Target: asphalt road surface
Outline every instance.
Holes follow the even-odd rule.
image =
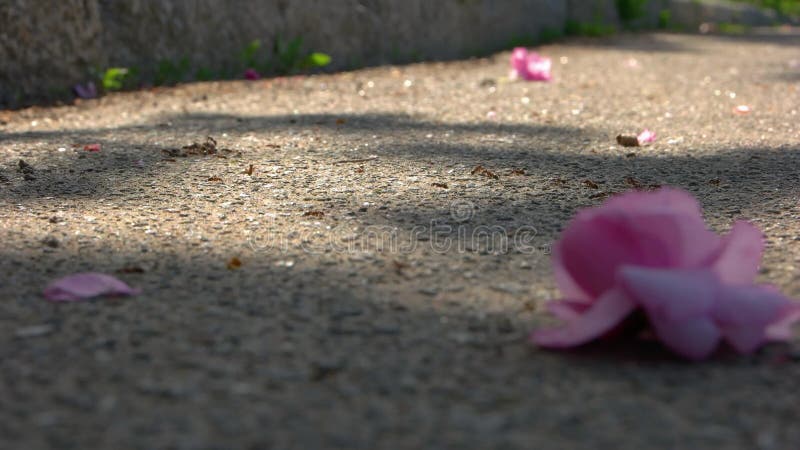
[[[722,352],[706,363],[685,363],[650,342],[607,344],[564,353],[542,351],[527,343],[529,331],[552,322],[541,306],[558,295],[551,277],[548,249],[574,211],[631,188],[665,185],[686,188],[700,199],[711,228],[724,233],[735,219],[748,218],[763,228],[769,244],[760,278],[800,297],[798,202],[800,191],[800,31],[785,29],[747,36],[625,35],[597,40],[570,40],[538,49],[555,62],[551,83],[508,81],[508,52],[487,59],[374,68],[338,74],[256,81],[216,82],[117,94],[75,105],[0,112],[0,445],[10,449],[312,449],[316,448],[365,449],[800,449],[800,342],[769,346],[749,357]],[[52,305],[40,291],[54,278],[80,271],[107,271],[144,292],[134,297]],[[614,141],[619,133],[635,134],[646,127],[658,133],[655,144],[625,149]],[[100,152],[83,150],[97,142]]]

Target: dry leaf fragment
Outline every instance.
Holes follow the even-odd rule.
[[[715,186],[719,186],[721,184],[721,180],[718,178],[714,178],[716,179],[712,179],[707,182],[711,185]]]
[[[315,210],[311,211],[308,211],[303,214],[304,217],[310,217],[321,218],[325,216],[324,212]]]
[[[407,277],[407,275],[404,271],[410,267],[410,265],[406,263],[397,260],[393,260],[392,263],[393,268],[396,274],[405,277]]]
[[[248,168],[243,171],[242,173],[245,174],[252,176],[254,172],[254,165],[252,164],[250,164]]]
[[[593,181],[589,179],[587,179],[583,181],[583,183],[584,185],[592,189],[598,189],[599,187],[599,185]]]
[[[627,176],[624,181],[626,185],[630,186],[636,189],[640,189],[644,187],[643,184],[634,178],[630,176]]]
[[[226,266],[228,270],[234,270],[239,269],[242,265],[242,263],[240,259],[236,257],[233,257],[228,261]]]
[[[340,118],[336,120],[336,124],[338,125],[342,125],[346,123],[346,119]]]
[[[202,143],[198,143],[196,142],[181,148],[181,150],[171,149],[167,151],[169,156],[178,156],[183,157],[191,155],[199,155],[203,156],[214,155],[218,155],[217,141],[212,136],[207,136],[206,141]],[[223,151],[229,153],[232,151],[228,149],[220,149]]]
[[[217,176],[211,176],[213,177],[209,177],[208,180],[210,182],[221,182],[222,180],[223,179]]]
[[[638,136],[628,135],[623,135],[619,134],[621,135],[617,135],[616,140],[619,145],[626,147],[637,147],[641,145],[639,141]]]
[[[356,174],[357,173],[364,173],[364,171],[365,171],[363,166],[360,166],[355,169]]]
[[[24,174],[33,174],[35,170],[34,170],[33,166],[23,160],[20,159],[18,162],[18,171]]]
[[[510,175],[524,176],[526,173],[525,169],[524,169],[516,168],[518,169],[513,169],[510,171]]]
[[[435,182],[431,184],[433,185],[431,186],[445,189],[448,189],[449,188],[447,184],[445,183],[439,182]]]
[[[497,180],[499,177],[493,172],[487,169],[481,165],[477,165],[471,172],[472,175],[476,175],[476,174],[480,175]]]
[[[184,157],[188,156],[186,152],[184,152],[179,149],[162,149],[162,153],[167,156],[172,158],[177,157]]]

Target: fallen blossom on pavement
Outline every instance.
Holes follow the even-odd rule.
[[[784,296],[774,287],[754,284],[764,247],[763,237],[759,229],[746,221],[737,221],[727,235],[721,237],[706,228],[699,203],[687,192],[669,187],[650,192],[631,192],[610,198],[598,207],[581,210],[564,231],[553,249],[555,280],[563,296],[562,300],[548,302],[547,309],[564,322],[561,326],[533,331],[531,341],[542,347],[555,349],[574,347],[605,337],[639,336],[646,335],[625,333],[639,316],[647,319],[639,323],[637,331],[648,330],[670,350],[688,359],[699,360],[708,358],[723,341],[740,354],[750,353],[769,341],[785,341],[791,337],[791,324],[800,318],[800,303]]]
[[[88,144],[84,146],[84,150],[86,151],[93,152],[99,152],[101,149],[101,144],[97,143],[93,144]]]
[[[637,140],[641,146],[642,145],[654,142],[656,138],[656,134],[652,131],[648,129],[644,129],[637,137]]]
[[[551,72],[552,66],[552,62],[550,58],[544,57],[535,52],[526,49],[522,47],[517,47],[512,51],[511,60],[511,72],[510,77],[513,79],[520,78],[529,81],[549,81],[553,78]]]
[[[98,97],[98,92],[96,86],[93,82],[88,82],[84,84],[78,84],[74,85],[72,89],[76,96],[83,99],[92,99]]]
[[[252,68],[249,68],[245,70],[244,74],[244,78],[251,81],[258,80],[262,77],[261,76],[259,72]]]
[[[82,300],[100,296],[127,296],[136,295],[140,293],[139,289],[134,289],[130,287],[125,283],[109,275],[101,273],[88,272],[70,275],[59,279],[49,284],[43,292],[45,299],[56,302],[65,302]]]

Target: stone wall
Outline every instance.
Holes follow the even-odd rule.
[[[614,0],[226,0],[0,0],[0,107],[13,107],[38,101],[70,98],[70,86],[97,76],[98,71],[111,66],[138,67],[141,79],[152,80],[159,61],[187,60],[193,68],[201,67],[219,71],[241,65],[240,52],[254,38],[269,43],[276,39],[304,38],[304,48],[324,51],[333,57],[332,69],[427,59],[448,59],[488,53],[507,48],[516,38],[536,39],[545,30],[557,33],[562,31],[567,21],[582,22],[602,21],[614,25],[619,23]],[[727,14],[732,22],[745,13],[728,13],[731,7],[718,1],[706,0],[700,6],[696,0],[650,0],[642,22],[646,27],[656,24],[658,12],[665,7],[673,10],[673,20],[692,24],[704,20],[708,14]],[[763,20],[763,14],[750,14],[749,20]]]

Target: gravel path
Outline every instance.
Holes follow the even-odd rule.
[[[542,310],[543,301],[556,297],[548,257],[549,246],[576,209],[599,203],[606,195],[643,185],[675,185],[697,194],[714,229],[725,231],[736,218],[750,218],[766,232],[769,243],[762,278],[799,297],[800,31],[785,31],[737,38],[657,34],[570,41],[540,49],[555,61],[554,83],[508,82],[507,52],[488,59],[369,69],[332,75],[248,82],[208,83],[114,95],[72,106],[0,112],[0,390],[0,448],[229,449],[398,448],[800,449],[800,343],[769,347],[749,358],[722,354],[709,363],[687,364],[645,344],[565,353],[543,352],[526,344],[528,331],[551,320]],[[41,290],[52,278],[87,269],[114,273],[144,293],[136,298],[53,305],[41,299]],[[645,128],[659,133],[655,144],[633,149],[619,147],[613,138]],[[215,138],[216,154],[201,155],[181,147]],[[737,105],[749,105],[750,114],[734,114]],[[98,153],[83,150],[94,142],[103,145]],[[32,167],[19,172],[19,159]]]

